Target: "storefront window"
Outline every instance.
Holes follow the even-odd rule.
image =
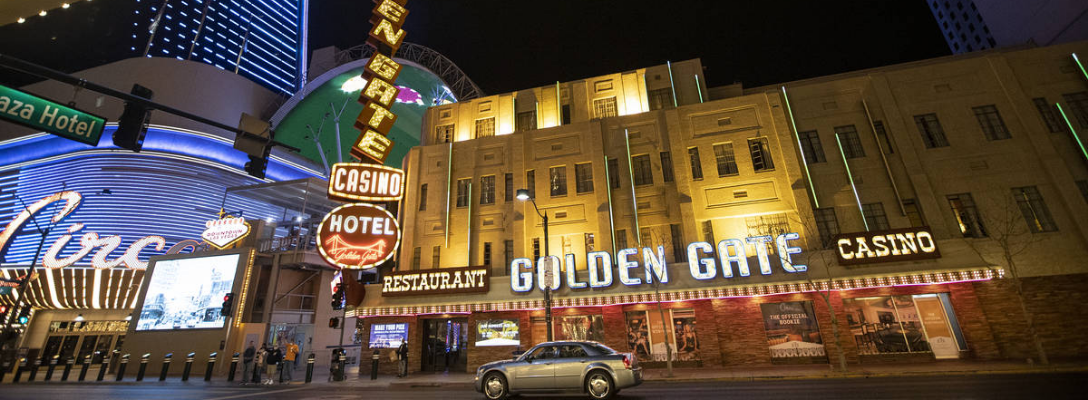
[[[600,342],[604,342],[604,334],[603,319],[602,315],[590,315],[586,316],[567,316],[559,317],[556,322],[555,333],[558,340],[588,340]]]
[[[811,300],[798,302],[766,303],[760,305],[766,330],[768,345],[772,359],[802,358],[813,357],[825,357],[825,349]]]
[[[952,323],[955,319],[953,311],[942,298],[947,297],[947,293],[935,294],[886,296],[850,299],[844,299],[844,310],[860,355],[898,353],[933,352],[936,358],[958,358],[958,351],[964,347],[957,324]]]
[[[644,311],[627,311],[625,315],[629,350],[642,360],[657,361],[665,361],[667,356],[666,341],[664,326],[670,326],[674,327],[669,339],[674,341],[671,348],[673,360],[699,360],[698,349],[699,345],[696,334],[696,321],[693,309],[675,309],[665,310],[664,317],[670,319],[667,324],[662,320],[662,313],[656,310]]]
[[[699,345],[698,339],[696,333],[696,323],[695,314],[693,309],[687,309],[683,310],[672,310],[673,325],[675,329],[674,335],[676,347],[676,356],[679,361],[693,361],[699,359],[698,353]]]

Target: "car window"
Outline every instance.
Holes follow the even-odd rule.
[[[602,344],[596,343],[589,343],[585,345],[592,349],[592,350],[601,355],[607,355],[616,354],[616,351]]]
[[[560,358],[579,358],[588,356],[585,350],[579,345],[565,345],[560,348]]]
[[[555,346],[542,346],[533,350],[529,357],[533,359],[548,359],[555,358]]]

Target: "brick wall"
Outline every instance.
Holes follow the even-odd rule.
[[[1033,314],[1038,332],[1049,358],[1053,360],[1088,358],[1088,341],[1081,330],[1088,325],[1088,274],[1068,275],[1025,278],[1023,284],[1025,299],[1029,312]],[[985,315],[988,319],[996,346],[1004,358],[1018,360],[1037,357],[1021,307],[1015,293],[1014,282],[1010,279],[974,283],[974,288]]]
[[[421,368],[420,361],[422,357],[421,348],[423,343],[422,338],[423,333],[417,317],[381,317],[361,318],[357,320],[357,326],[362,334],[362,347],[360,352],[359,369],[359,375],[370,376],[372,369],[372,355],[374,350],[380,351],[379,375],[396,375],[398,363],[390,358],[389,353],[396,349],[370,349],[369,344],[370,326],[376,323],[408,323],[408,348],[409,352],[408,359],[408,371],[417,373]]]
[[[542,338],[535,341],[531,334],[531,313],[527,311],[516,311],[514,312],[494,312],[474,313],[469,316],[467,349],[468,351],[467,372],[474,372],[481,365],[489,362],[513,358],[512,352],[519,349],[518,346],[496,346],[476,347],[477,321],[496,319],[518,319],[519,331],[519,337],[521,341],[520,350],[529,350],[534,344],[545,340]]]

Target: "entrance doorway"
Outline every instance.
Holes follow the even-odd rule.
[[[465,348],[467,339],[467,319],[463,318],[456,319],[422,319],[423,330],[422,365],[422,372],[465,372],[467,368],[467,349]]]

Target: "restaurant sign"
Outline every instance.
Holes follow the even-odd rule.
[[[853,265],[905,261],[911,261],[940,258],[940,252],[934,239],[928,227],[909,228],[880,231],[842,234],[836,237],[837,258],[840,265]]]
[[[318,229],[318,251],[329,264],[342,268],[351,269],[371,269],[391,258],[399,245],[400,239],[399,225],[395,217],[383,208],[367,204],[346,204],[332,210],[325,216]]]
[[[489,266],[473,266],[460,268],[446,268],[424,272],[420,271],[393,272],[383,276],[382,297],[464,293],[485,293],[489,291],[490,271]]]
[[[332,166],[328,188],[328,197],[333,200],[349,202],[358,201],[398,201],[403,197],[404,185],[404,170],[374,164],[362,163],[337,163]]]

